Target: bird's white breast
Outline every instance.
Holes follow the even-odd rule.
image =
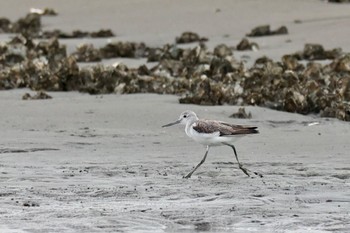
[[[218,146],[223,144],[221,143],[232,143],[241,137],[235,136],[230,136],[224,137],[226,136],[220,136],[220,132],[208,133],[199,133],[194,129],[192,128],[196,126],[196,122],[192,124],[186,125],[185,131],[187,135],[188,136],[199,143],[205,145],[214,146]]]

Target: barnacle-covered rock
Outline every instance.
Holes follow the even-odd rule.
[[[197,91],[187,95],[184,97],[180,98],[180,103],[193,103],[203,105],[222,105],[223,103],[222,101],[224,97],[222,86],[220,83],[212,82],[209,78],[204,75],[200,76],[202,77],[197,77],[195,86]]]
[[[270,25],[260,25],[262,26],[258,26],[252,29],[250,33],[247,34],[248,37],[254,37],[270,35],[271,34]]]
[[[350,102],[350,75],[341,78],[337,78],[337,84],[335,88],[335,89],[339,94],[346,102]]]
[[[0,18],[0,33],[7,33],[11,32],[12,25],[10,20],[6,18],[2,18],[4,17]]]
[[[233,53],[231,48],[230,48],[225,44],[219,44],[221,45],[217,45],[214,49],[214,55],[219,57],[222,58],[226,57],[227,56],[231,56]]]
[[[58,76],[52,73],[48,65],[47,60],[45,61],[46,60],[34,59],[36,60],[26,62],[25,67],[28,77],[28,87],[32,89],[37,91],[42,90],[55,91],[59,91],[60,87],[59,83],[60,81]]]
[[[20,43],[9,43],[5,45],[0,45],[0,52],[1,50],[0,57],[0,64],[4,65],[5,66],[12,66],[17,64],[20,63],[26,59],[27,48],[24,44]]]
[[[156,62],[160,61],[163,54],[163,50],[160,48],[151,48],[148,50],[147,61],[148,62]]]
[[[350,121],[350,104],[348,103],[334,103],[331,107],[327,107],[320,113],[321,117],[325,117],[336,118],[340,120],[346,121]]]
[[[259,47],[257,43],[253,42],[248,42],[250,41],[246,38],[243,38],[236,47],[236,48],[238,51],[251,50],[255,51],[259,50]]]
[[[272,31],[272,35],[279,35],[288,34],[288,30],[286,26],[282,26],[276,29],[277,30]]]
[[[338,104],[335,115],[336,118],[344,121],[350,121],[350,104],[348,103],[342,103]]]
[[[45,41],[41,41],[30,51],[28,56],[32,59],[41,57],[41,56],[45,57],[50,65],[55,66],[55,63],[67,57],[66,45],[61,45],[57,39],[58,38],[52,38],[52,39]]]
[[[291,56],[293,56],[299,60],[315,60],[334,59],[339,57],[342,55],[342,51],[340,48],[336,48],[331,50],[325,50],[323,46],[319,44],[312,44],[308,43],[310,44],[305,44],[304,49],[303,51],[295,53]]]
[[[230,115],[231,118],[247,119],[251,119],[252,117],[252,116],[251,112],[248,113],[246,112],[244,107],[240,108],[239,108],[237,112]]]
[[[257,59],[256,58],[255,65],[255,66],[259,65],[263,65],[269,63],[269,62],[271,63],[274,61],[266,56],[262,56],[264,57],[261,57]]]
[[[76,51],[72,54],[78,62],[98,62],[102,60],[101,58],[101,54],[99,49],[95,49],[93,45],[91,44],[83,44],[79,46],[78,46]]]
[[[299,71],[300,70],[304,69],[304,66],[298,62],[298,59],[291,55],[284,55],[282,58],[283,65],[284,65],[287,70]]]
[[[181,44],[186,43],[199,42],[203,42],[208,40],[208,39],[204,37],[200,37],[197,33],[191,32],[183,32],[180,37],[178,37],[175,39],[176,43]]]
[[[27,86],[34,90],[63,91],[79,90],[78,89],[82,82],[78,79],[79,69],[74,58],[72,57],[64,58],[58,62],[54,62],[54,66],[48,62],[48,60],[42,57],[31,60],[27,60],[23,65],[24,70],[25,69],[26,80]]]
[[[41,18],[39,14],[35,13],[29,13],[23,18],[21,18],[16,22],[12,24],[11,31],[13,33],[20,33],[26,36],[32,37],[36,37],[38,36],[41,29]]]
[[[283,26],[282,26],[275,30],[270,30],[270,25],[261,25],[263,26],[258,26],[253,29],[252,30],[251,32],[246,35],[249,37],[255,37],[264,36],[277,35],[288,34],[288,30],[287,27]]]
[[[0,64],[7,66],[13,66],[20,63],[26,59],[28,55],[28,53],[34,46],[32,40],[26,38],[21,35],[13,37],[10,41],[5,44],[0,44]]]
[[[115,36],[113,32],[109,29],[102,29],[98,31],[89,32],[87,31],[75,30],[71,32],[64,32],[58,29],[54,29],[56,30],[48,31],[44,31],[40,34],[40,38],[50,38],[55,37],[64,39],[75,38],[83,38],[87,37],[96,38],[100,38],[113,37]]]
[[[112,42],[114,43],[109,43],[105,46],[100,49],[100,50],[102,57],[108,59],[108,58],[123,57],[134,58],[139,57],[143,57],[145,56],[146,46],[144,43],[124,42]]]
[[[233,56],[231,47],[221,44],[211,51],[201,41],[195,48],[184,48],[174,44],[167,44],[160,48],[148,48],[144,43],[124,42],[110,43],[100,49],[96,49],[91,45],[81,45],[72,56],[67,56],[66,47],[60,44],[57,39],[34,42],[30,39],[30,34],[15,36],[10,42],[0,44],[0,89],[6,89],[27,87],[39,91],[66,91],[77,90],[92,94],[123,93],[159,93],[183,95],[179,102],[207,105],[236,104],[241,105],[258,105],[285,111],[295,112],[304,114],[313,113],[318,113],[322,116],[333,117],[343,120],[349,120],[350,78],[350,54],[343,54],[337,49],[327,51],[321,46],[307,44],[302,52],[283,56],[281,61],[274,61],[267,57],[262,57],[256,60],[255,64],[247,69],[242,61],[237,61]],[[158,64],[143,65],[136,69],[128,67],[121,63],[108,67],[100,65],[86,68],[79,68],[76,61],[97,61],[102,58],[111,58],[114,57],[127,57],[134,58],[143,57]],[[323,59],[332,59],[327,65],[311,61],[299,62],[300,59],[308,60]],[[77,31],[65,36],[93,36],[88,32]],[[12,30],[12,23],[4,20],[2,24],[0,19],[0,24],[4,30]],[[248,40],[243,40],[238,49],[251,48]],[[40,29],[37,35],[41,35]]]
[[[45,92],[43,91],[39,91],[33,96],[32,97],[29,93],[25,93],[22,98],[24,100],[32,100],[47,99],[52,99],[52,97]]]
[[[31,99],[31,95],[29,93],[25,93],[22,97],[22,100],[26,100]]]
[[[302,77],[306,80],[318,80],[324,82],[323,78],[323,67],[322,64],[314,62],[311,62],[307,64],[304,70],[300,72],[301,77]],[[322,78],[320,78],[321,76]],[[326,83],[322,83],[324,84]]]
[[[15,22],[11,22],[8,18],[0,18],[0,33],[19,33],[29,38],[38,38],[49,39],[54,37],[61,38],[82,38],[86,37],[95,38],[100,38],[113,37],[116,35],[109,29],[101,29],[97,31],[89,32],[87,31],[75,30],[71,32],[64,32],[58,29],[47,31],[42,30],[41,23],[41,17],[51,15],[49,16],[57,15],[57,12],[52,9],[48,8],[42,9],[38,9],[32,8],[29,13],[24,17],[19,19]]]
[[[53,9],[51,8],[38,9],[40,8],[30,8],[30,13],[34,13],[45,16],[55,16],[59,14]]]
[[[171,60],[175,60],[179,61],[182,58],[184,49],[180,48],[175,44],[174,45],[168,44],[167,44],[163,46],[161,58],[160,60],[171,59]]]
[[[211,77],[213,79],[219,81],[228,73],[230,73],[234,71],[235,69],[230,61],[226,59],[222,58],[218,58],[214,57],[210,62],[210,64],[209,71],[207,72]]]
[[[325,51],[322,45],[316,44],[305,44],[304,50],[303,53],[303,59],[314,60],[319,59],[325,59]]]
[[[56,30],[48,31],[43,31],[40,36],[40,38],[48,39],[49,38],[60,38],[64,39],[75,38],[81,38],[88,37],[89,35],[89,33],[78,30],[73,31],[69,33],[68,32],[64,32],[58,29],[54,29]]]
[[[170,74],[169,75],[174,77],[175,76],[184,76],[183,71],[184,71],[184,67],[182,62],[181,61],[166,59],[164,59],[159,63],[158,70],[161,70],[166,72]]]
[[[42,15],[47,16],[55,16],[59,14],[54,10],[55,9],[50,8],[44,8],[42,14]]]
[[[90,72],[85,71],[80,73],[80,76],[88,74],[90,76],[84,76],[79,78],[89,81],[80,87],[79,90],[83,92],[87,92],[91,94],[103,94],[112,93],[114,90],[117,82],[118,76],[116,71],[115,73],[115,68],[113,67],[108,67],[96,66],[91,70],[88,71]]]
[[[101,30],[93,32],[90,33],[90,37],[95,38],[103,38],[114,37],[115,35],[112,31],[111,29],[101,29]]]
[[[59,90],[62,91],[69,91],[78,90],[83,84],[82,80],[79,77],[79,68],[77,63],[74,57],[70,56],[66,58],[61,60],[60,62],[56,63],[56,67],[51,67],[51,71],[56,75],[58,76],[59,80]]]
[[[333,60],[333,62],[329,65],[331,70],[334,70],[336,72],[350,72],[350,53],[348,53],[338,58]]]
[[[287,70],[283,72],[281,80],[283,80],[283,87],[294,87],[299,85],[300,81],[300,77],[295,72]]]
[[[307,112],[306,108],[307,104],[305,96],[297,90],[290,89],[286,91],[285,97],[283,103],[283,108],[285,111],[292,112],[305,113]]]
[[[16,84],[17,78],[12,75],[13,73],[14,72],[8,69],[3,69],[1,70],[0,71],[0,90],[6,90],[10,89],[17,88],[17,82]]]
[[[137,70],[138,75],[151,75],[151,72],[149,68],[145,65],[141,65]]]

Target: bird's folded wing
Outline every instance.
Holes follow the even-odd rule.
[[[219,121],[207,120],[199,120],[194,124],[193,129],[197,131],[199,133],[209,133],[207,134],[218,132],[220,133],[220,136],[227,136],[234,135],[251,134],[258,133],[257,128],[257,127],[244,126],[240,125],[235,125],[224,122]]]

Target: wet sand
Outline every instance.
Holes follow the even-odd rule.
[[[228,106],[210,107],[182,105],[177,103],[177,97],[144,94],[93,96],[76,93],[50,93],[54,99],[42,101],[24,101],[19,98],[26,90],[0,92],[0,107],[8,110],[2,115],[1,130],[1,225],[9,229],[20,229],[26,232],[173,232],[190,232],[197,230],[216,232],[262,232],[281,232],[310,230],[320,232],[326,231],[343,232],[349,231],[349,189],[350,169],[348,165],[349,137],[348,123],[332,119],[320,119],[316,117],[291,114],[253,107],[246,108],[254,117],[249,120],[234,120],[227,117],[239,107]],[[212,148],[205,164],[189,179],[182,179],[202,158],[205,148],[187,139],[181,126],[163,130],[160,126],[177,118],[179,113],[186,109],[193,109],[202,117],[258,126],[262,133],[239,140],[236,145],[242,163],[251,170],[264,174],[264,178],[248,178],[238,169],[230,147]]]
[[[73,92],[63,93],[48,93],[54,98],[49,100],[25,101],[20,99],[30,89],[0,91],[0,134],[1,138],[0,153],[1,182],[0,191],[0,232],[255,232],[350,232],[350,208],[349,123],[337,120],[280,112],[257,107],[245,107],[252,115],[253,119],[232,119],[227,117],[237,111],[238,106],[213,106],[179,105],[177,96],[145,94],[95,96]],[[96,0],[85,5],[80,0],[63,4],[53,1],[16,1],[6,2],[0,11],[0,15],[16,19],[24,15],[30,7],[52,7],[59,12],[59,16],[45,19],[44,25],[48,28],[95,30],[101,27],[110,28],[118,35],[115,39],[141,41],[158,46],[171,41],[185,30],[191,30],[209,38],[209,46],[221,43],[235,44],[254,27],[262,23],[270,23],[273,28],[285,24],[290,30],[289,36],[265,37],[254,40],[263,46],[259,52],[238,52],[237,57],[248,55],[250,61],[263,54],[278,60],[282,54],[302,49],[305,42],[322,43],[326,48],[341,47],[346,51],[350,50],[348,40],[349,32],[344,29],[350,20],[346,16],[350,10],[350,5],[330,5],[321,1],[239,1],[219,1],[214,4],[208,1],[173,1],[104,1],[105,5],[98,5]],[[246,137],[235,143],[240,160],[248,169],[262,173],[264,178],[248,178],[238,168],[231,149],[227,147],[218,147],[211,150],[206,161],[190,179],[182,179],[203,157],[206,148],[189,140],[180,126],[165,129],[160,126],[175,120],[182,111],[188,109],[194,110],[200,117],[217,119],[239,124],[257,125],[261,134]],[[64,41],[73,48],[78,40]],[[294,24],[295,19],[305,20],[303,24]],[[104,43],[108,40],[98,40],[93,43]],[[276,7],[273,13],[267,10]],[[233,23],[227,24],[228,18]]]

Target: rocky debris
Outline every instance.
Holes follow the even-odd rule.
[[[9,19],[5,18],[0,18],[0,33],[9,33],[11,31],[12,25],[11,21]]]
[[[232,118],[246,119],[250,119],[252,118],[252,114],[250,112],[248,113],[247,114],[244,107],[240,108],[239,108],[237,112],[232,114],[232,115],[229,116]]]
[[[13,38],[13,40],[2,46],[2,51],[0,58],[0,89],[6,89],[28,87],[34,90],[62,91],[77,90],[77,87],[72,87],[71,85],[76,82],[75,76],[77,76],[79,72],[78,65],[73,57],[67,57],[66,48],[65,46],[59,44],[58,40],[56,39],[34,43],[31,39],[20,37]]]
[[[93,38],[102,38],[115,37],[115,35],[112,31],[111,29],[101,29],[101,30],[93,32],[90,33],[90,37]]]
[[[238,51],[251,50],[255,51],[259,50],[259,47],[257,43],[253,42],[248,42],[250,41],[246,38],[243,38],[236,47],[236,48]]]
[[[70,32],[71,33],[60,31],[62,30],[55,29],[57,30],[49,31],[43,31],[39,37],[45,39],[55,37],[63,39],[80,38],[84,38],[88,37],[93,38],[104,38],[113,37],[115,36],[113,32],[109,29],[102,29],[98,31],[92,32],[77,30]]]
[[[19,33],[25,36],[36,37],[38,37],[40,33],[41,29],[41,17],[39,14],[33,13],[28,13],[24,18],[20,18],[17,22],[13,23],[10,27],[10,31],[4,32],[9,33]]]
[[[299,60],[320,60],[329,59],[331,60],[339,57],[342,55],[342,51],[340,48],[336,48],[331,50],[325,50],[322,45],[318,44],[305,44],[304,49],[303,51],[295,53],[292,56]]]
[[[199,43],[199,44],[194,50],[192,49],[184,49],[180,48],[175,44],[167,44],[162,47],[164,48],[149,48],[147,47],[145,55],[147,57],[148,61],[148,62],[152,62],[171,59],[176,60],[182,60],[186,63],[190,62],[194,60],[200,59],[201,55],[196,53],[203,48],[205,48],[205,45],[203,43]]]
[[[316,63],[308,63],[307,66],[300,65],[294,57],[284,57],[283,62],[275,62],[269,59],[265,58],[258,59],[255,65],[249,69],[245,69],[242,65],[238,66],[233,62],[230,63],[232,69],[219,79],[215,80],[212,77],[221,77],[217,75],[203,76],[191,79],[193,91],[186,93],[184,97],[180,99],[180,103],[188,103],[212,105],[221,104],[242,104],[257,105],[285,111],[303,113],[301,114],[315,113],[319,113],[323,116],[336,117],[343,120],[349,119],[349,97],[350,89],[349,54],[334,60],[330,65],[323,65]],[[341,73],[338,68],[342,69]]]
[[[122,42],[111,43],[99,50],[95,49],[90,45],[83,45],[77,49],[81,52],[68,57],[65,46],[61,45],[57,39],[35,42],[25,36],[17,36],[10,41],[0,45],[0,89],[21,88],[25,87],[38,91],[68,91],[77,90],[91,94],[124,93],[152,93],[181,95],[180,103],[186,103],[206,105],[220,105],[224,104],[239,105],[256,105],[286,111],[304,114],[315,113],[325,117],[335,117],[342,120],[350,120],[350,53],[344,53],[328,56],[329,64],[321,64],[311,60],[306,63],[299,62],[299,58],[293,54],[283,56],[281,61],[274,61],[266,57],[259,58],[252,67],[245,67],[243,62],[235,59],[232,54],[232,49],[226,45],[219,45],[213,50],[209,50],[205,45],[200,44],[193,48],[180,48],[175,45],[165,45],[161,48],[148,48],[144,43]],[[100,51],[102,58],[119,57],[144,57],[157,62],[151,69],[144,65],[136,69],[128,67],[120,63],[114,67],[108,67],[100,65],[80,69],[77,64],[77,59],[88,60],[96,55]],[[319,52],[304,52],[302,58],[320,58]],[[314,48],[309,51],[320,51],[319,47]]]
[[[164,50],[160,48],[150,48],[148,51],[147,62],[159,62],[164,54]]]
[[[221,44],[217,45],[214,49],[214,55],[221,58],[226,58],[224,57],[229,56],[233,55],[232,49],[233,51],[233,49],[229,47],[225,44]]]
[[[42,16],[53,15],[58,15],[53,9],[45,8],[44,10],[38,9],[31,9],[31,13],[29,13],[24,17],[12,23],[9,19],[5,18],[0,18],[0,33],[16,33],[21,34],[29,38],[36,38],[49,39],[53,37],[62,38],[82,38],[86,37],[95,38],[102,38],[113,37],[116,35],[109,29],[103,29],[96,31],[90,32],[78,30],[71,32],[63,32],[58,29],[50,31],[46,31],[42,29],[41,18]]]
[[[183,32],[180,37],[176,37],[175,41],[176,41],[177,44],[191,43],[194,42],[203,42],[208,41],[208,39],[204,37],[200,37],[197,33],[191,32]]]
[[[52,97],[43,91],[39,91],[35,94],[37,95],[32,96],[28,93],[25,93],[22,98],[24,100],[32,100],[47,99],[52,99]]]
[[[284,66],[287,70],[301,71],[301,70],[305,69],[304,65],[302,65],[296,57],[292,55],[284,55],[282,58],[282,62]]]
[[[123,57],[130,58],[134,58],[145,57],[146,52],[147,48],[145,44],[144,43],[126,42],[113,42],[109,43],[105,46],[99,49],[102,57],[107,59],[110,58]]]
[[[275,30],[271,30],[270,27],[270,25],[261,25],[263,26],[259,26],[253,29],[252,30],[251,32],[246,35],[249,37],[259,37],[264,36],[279,35],[288,34],[288,30],[286,26],[282,26]]]
[[[98,62],[102,60],[102,56],[100,51],[99,49],[95,49],[93,45],[91,44],[83,44],[79,46],[78,46],[76,51],[72,54],[75,58],[77,62]]]
[[[27,100],[32,98],[30,94],[29,93],[25,93],[22,97],[22,100]]]
[[[53,9],[51,8],[37,9],[39,8],[31,8],[30,11],[30,13],[34,13],[45,16],[55,16],[59,14]]]
[[[39,14],[35,13],[30,13],[25,16],[25,17],[21,18],[15,22],[12,23],[9,19],[5,18],[0,18],[0,32],[3,33],[18,33],[22,34],[26,36],[36,37],[38,36],[41,29],[41,17]]]

